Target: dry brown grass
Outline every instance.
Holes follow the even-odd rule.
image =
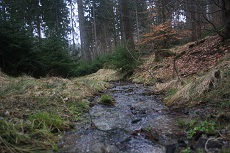
[[[208,73],[208,74],[201,77],[198,77],[183,87],[174,95],[169,99],[168,99],[166,103],[169,106],[176,104],[174,105],[182,105],[199,97],[206,92],[207,92],[217,87],[221,80],[221,77],[220,70],[214,70],[212,71]]]
[[[62,119],[64,123],[60,123],[60,126],[65,125],[65,130],[69,129],[73,123],[79,120],[84,111],[87,111],[89,103],[87,99],[100,91],[109,87],[109,83],[105,82],[115,80],[119,78],[118,72],[111,70],[99,70],[98,72],[85,77],[69,79],[54,77],[50,77],[37,79],[27,76],[23,76],[15,78],[6,75],[0,72],[0,146],[0,152],[29,152],[39,150],[48,150],[57,149],[55,146],[59,138],[57,133],[53,133],[52,128],[48,128],[44,129],[34,128],[33,122],[29,121],[29,117],[38,115],[40,122],[43,123],[45,119],[48,124],[50,119],[41,114],[47,113],[47,116],[57,115],[57,120]],[[21,143],[17,143],[17,141],[11,141],[11,136],[12,132],[16,140],[22,139]],[[32,136],[34,135],[39,135],[39,137]],[[40,137],[40,135],[47,135],[45,136]],[[28,127],[22,129],[23,126]],[[39,130],[40,134],[36,134]],[[28,131],[28,128],[33,129]]]
[[[176,79],[177,80],[172,80],[168,82],[164,83],[156,83],[156,86],[154,91],[157,92],[167,91],[168,90],[172,88],[177,89],[181,88],[182,85],[180,84],[182,84],[180,80]]]
[[[121,74],[115,70],[109,69],[101,69],[99,70],[95,73],[92,74],[85,77],[81,77],[80,79],[82,78],[86,78],[92,80],[107,81],[114,81],[122,79],[123,75],[122,77],[122,74]]]

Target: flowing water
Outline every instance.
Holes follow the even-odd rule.
[[[161,101],[157,99],[157,96],[150,94],[152,90],[152,86],[145,86],[141,84],[125,83],[113,83],[113,87],[109,89],[105,92],[113,97],[116,102],[114,106],[107,106],[99,104],[94,105],[90,110],[88,115],[88,119],[83,120],[80,124],[76,126],[76,130],[65,135],[65,136],[59,146],[61,148],[59,152],[94,153],[162,153],[169,152],[174,144],[178,143],[182,132],[180,130],[177,126],[177,122],[178,116],[169,112]],[[95,103],[99,97],[98,95],[92,103]]]

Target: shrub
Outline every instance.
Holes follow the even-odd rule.
[[[106,63],[106,67],[112,68],[115,69],[121,69],[123,73],[124,72],[128,72],[132,71],[137,67],[139,63],[137,59],[138,59],[138,56],[136,52],[128,50],[125,46],[126,45],[120,45],[122,46],[118,46],[113,52],[109,54],[103,55],[101,57],[97,58],[90,63],[85,62],[83,61],[79,61],[74,71],[74,75],[77,76],[81,76],[93,73],[104,67]]]
[[[64,77],[73,76],[73,69],[76,65],[71,59],[70,55],[68,54],[68,50],[64,47],[62,47],[66,45],[59,38],[55,37],[51,37],[43,40],[34,47],[33,50],[34,53],[36,58],[34,61],[34,71],[32,72],[35,77],[42,76],[50,75],[51,76],[60,76]]]
[[[138,60],[138,54],[134,51],[128,50],[126,46],[124,45],[120,45],[122,46],[118,46],[115,50],[111,57],[111,63],[114,67],[118,69],[123,69],[121,70],[125,72],[129,71],[133,71],[138,65],[139,64],[140,64]]]

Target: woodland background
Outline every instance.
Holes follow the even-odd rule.
[[[3,72],[15,76],[26,74],[36,77],[51,76],[60,76],[67,77],[85,75],[96,71],[104,66],[116,68],[121,68],[125,70],[131,70],[137,65],[140,55],[146,52],[156,51],[160,48],[167,48],[175,45],[198,40],[207,35],[218,33],[224,39],[230,38],[230,2],[227,0],[126,0],[23,0],[0,0],[0,66]],[[80,36],[80,45],[77,40]],[[79,36],[78,28],[80,32]]]

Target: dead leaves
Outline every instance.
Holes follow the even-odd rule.
[[[138,70],[134,74],[134,78],[135,82],[137,80],[141,82],[151,83],[159,79],[165,81],[172,79],[176,76],[173,65],[174,60],[176,57],[176,62],[175,65],[178,70],[178,74],[182,77],[186,77],[191,76],[195,74],[206,72],[217,65],[220,60],[225,56],[225,54],[230,52],[230,43],[223,44],[219,36],[208,36],[204,40],[198,41],[201,43],[192,42],[182,46],[178,46],[170,49],[170,51],[176,53],[175,57],[168,57],[164,58],[159,62],[154,62],[155,56],[152,54],[145,58],[144,64],[140,66]],[[194,47],[188,47],[192,45]]]
[[[192,47],[189,48],[190,45],[185,48],[186,53],[177,60],[176,63],[180,75],[184,77],[195,74],[202,71],[205,72],[207,71],[216,65],[220,59],[224,56],[226,48],[224,47],[221,48],[219,47],[221,43],[221,38],[217,36],[211,36],[213,37],[209,37],[205,38],[205,41],[201,41],[204,43],[201,43]]]

